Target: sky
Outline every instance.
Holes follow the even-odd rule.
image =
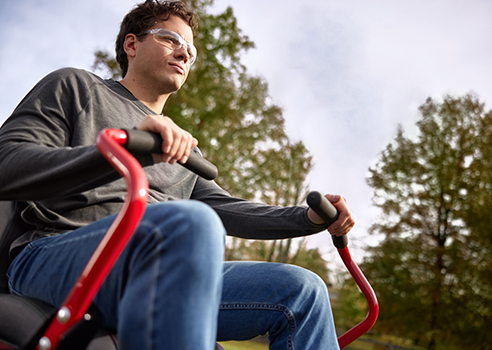
[[[368,235],[367,230],[378,218],[378,210],[371,204],[372,192],[366,183],[369,168],[376,164],[379,155],[395,136],[399,124],[410,135],[416,135],[415,123],[419,118],[418,108],[429,97],[440,100],[447,94],[458,96],[474,91],[489,111],[492,106],[492,0],[313,0],[309,1],[277,0],[216,0],[210,12],[219,13],[231,6],[243,33],[257,46],[243,55],[243,62],[251,75],[263,77],[268,84],[271,101],[283,109],[287,132],[293,141],[303,141],[313,157],[314,166],[308,180],[309,187],[320,192],[341,194],[347,199],[357,221],[350,238],[351,248],[361,252],[366,245],[374,245],[377,239]],[[68,66],[91,70],[95,51],[101,49],[112,51],[121,19],[139,1],[129,0],[2,0],[0,4],[0,31],[3,43],[0,58],[0,124],[6,119],[15,107],[38,80],[53,70]],[[310,238],[310,245],[319,247],[329,257],[333,251],[329,235],[321,234]]]

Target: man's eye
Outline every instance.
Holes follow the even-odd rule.
[[[171,44],[175,45],[180,43],[174,38],[175,37],[164,35],[160,35],[162,36],[159,36],[160,41]]]

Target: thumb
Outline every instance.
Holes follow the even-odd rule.
[[[340,199],[341,198],[340,195],[326,194],[325,197],[332,203],[337,203]]]

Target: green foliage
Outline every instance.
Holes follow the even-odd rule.
[[[122,72],[116,60],[113,56],[107,52],[102,50],[95,51],[95,59],[92,68],[95,71],[101,71],[105,75],[114,80],[122,79]]]
[[[269,102],[267,83],[262,78],[250,76],[240,61],[240,54],[255,46],[246,36],[242,35],[231,8],[218,15],[211,15],[205,12],[208,6],[195,4],[200,15],[200,26],[194,41],[199,53],[199,58],[193,67],[186,83],[180,91],[170,97],[164,113],[173,117],[176,123],[191,132],[199,141],[200,147],[208,159],[220,167],[218,183],[233,195],[247,199],[260,199],[261,194],[267,192],[266,183],[286,177],[291,160],[291,152],[296,156],[301,145],[292,145],[285,133],[281,108]],[[296,169],[296,173],[303,180],[309,170],[306,166]],[[299,157],[310,159],[304,147]],[[266,171],[269,169],[277,169],[274,173]],[[297,162],[304,162],[304,158]]]
[[[234,196],[250,200],[257,200],[273,205],[296,205],[305,194],[304,181],[312,166],[311,157],[302,142],[292,143],[286,134],[281,109],[270,101],[267,84],[262,78],[249,75],[240,61],[241,53],[253,48],[254,44],[239,29],[231,7],[217,16],[206,13],[211,2],[194,1],[193,5],[200,16],[200,26],[194,41],[199,53],[199,58],[193,67],[186,83],[181,90],[170,98],[164,113],[172,116],[176,123],[191,132],[199,141],[200,147],[208,159],[217,165],[220,170],[217,182]],[[292,241],[280,242],[265,242],[252,244],[235,238],[233,244],[228,247],[227,256],[231,259],[240,259],[251,258],[270,261],[288,262]]]
[[[381,221],[373,225],[372,232],[385,235],[382,243],[372,250],[364,266],[380,297],[382,306],[380,318],[377,324],[379,330],[409,337],[434,349],[451,343],[464,349],[473,347],[485,349],[482,344],[492,344],[492,337],[488,331],[492,326],[492,271],[492,228],[490,218],[492,199],[491,123],[492,113],[484,111],[484,107],[473,94],[458,98],[446,96],[441,104],[429,98],[420,108],[423,117],[417,123],[420,132],[417,140],[408,139],[399,129],[396,139],[383,152],[377,165],[370,169],[369,185],[374,189],[374,202],[382,211]]]

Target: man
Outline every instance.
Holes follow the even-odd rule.
[[[169,96],[184,84],[196,55],[193,39],[194,16],[179,2],[163,2],[147,0],[129,13],[122,22],[117,41],[117,58],[125,75],[121,81],[103,80],[87,72],[73,69],[60,69],[42,79],[26,96],[0,130],[0,199],[27,202],[21,218],[30,229],[11,246],[11,253],[15,258],[8,272],[11,293],[34,297],[55,305],[60,305],[120,208],[125,195],[125,183],[100,155],[94,145],[96,135],[103,128],[132,128],[159,133],[163,137],[162,156],[137,156],[144,167],[150,183],[149,206],[141,224],[93,302],[104,314],[105,326],[116,331],[121,349],[213,349],[215,340],[244,340],[268,332],[272,349],[305,349],[338,348],[326,287],[317,275],[295,266],[257,262],[223,262],[224,233],[244,238],[273,239],[296,237],[315,233],[326,229],[326,225],[314,212],[304,207],[272,207],[233,198],[213,182],[204,180],[174,163],[185,162],[198,141],[167,117],[159,114]],[[340,212],[339,219],[328,228],[332,234],[344,235],[354,226],[354,220],[343,198],[339,196],[328,196]]]

